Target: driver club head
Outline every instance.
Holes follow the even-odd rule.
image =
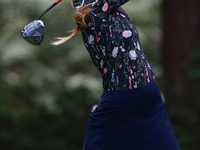
[[[21,33],[22,37],[28,42],[31,44],[36,45],[42,45],[40,44],[44,41],[45,37],[45,28],[44,23],[40,20],[34,20],[34,21],[30,23],[24,27],[22,28]]]

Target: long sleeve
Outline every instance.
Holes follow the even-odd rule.
[[[92,4],[92,6],[95,10],[94,9],[94,13],[102,13],[107,12],[111,13],[112,12],[122,5],[126,3],[126,2],[130,0],[73,0],[73,4],[75,9],[79,9],[83,6],[88,4]]]
[[[104,11],[108,5],[108,9],[109,13],[113,12],[115,10],[119,7],[126,3],[126,2],[130,0],[106,0],[106,2],[103,2],[103,0],[102,1],[104,4],[102,8],[102,11]]]
[[[128,1],[130,0],[96,0],[95,5],[96,6],[94,6],[96,10],[93,12],[98,13],[104,13],[108,12],[109,14],[116,10],[116,9],[124,4]]]

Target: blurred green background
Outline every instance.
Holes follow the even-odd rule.
[[[88,53],[84,47],[80,32],[77,36],[61,46],[54,47],[49,44],[51,40],[58,36],[62,37],[70,34],[66,32],[76,27],[73,21],[73,10],[69,0],[64,0],[54,8],[41,18],[46,27],[46,38],[44,43],[40,46],[34,46],[26,42],[21,36],[20,32],[23,26],[31,22],[56,0],[0,0],[0,150],[81,150],[83,145],[91,107],[97,103],[103,91],[101,77],[99,73],[93,64]],[[184,103],[186,107],[180,107],[184,109],[180,109],[172,106],[183,105],[184,98],[176,103],[168,103],[169,95],[166,94],[165,86],[167,81],[164,75],[166,62],[162,62],[165,56],[163,50],[163,42],[166,30],[163,29],[166,10],[164,12],[162,0],[133,0],[122,6],[131,18],[133,23],[139,31],[142,46],[154,72],[165,102],[168,104],[167,110],[182,150],[200,150],[198,140],[200,136],[199,125],[199,110],[200,106],[199,101],[199,83],[200,77],[199,62],[199,48],[196,48],[194,53],[190,55],[194,61],[190,61],[190,63],[183,63],[185,71],[190,73],[189,87],[195,87],[192,92],[191,101]],[[181,91],[175,85],[172,91],[177,95]]]

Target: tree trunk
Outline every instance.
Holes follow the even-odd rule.
[[[198,140],[200,136],[199,128],[200,124],[199,119],[200,115],[200,95],[199,97],[200,89],[200,0],[164,0],[163,5],[164,10],[163,12],[164,16],[163,31],[164,29],[163,52],[163,62],[164,70],[165,92],[166,107],[180,145],[182,150],[195,150],[200,147]]]

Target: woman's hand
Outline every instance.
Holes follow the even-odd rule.
[[[91,111],[92,113],[96,111],[98,106],[96,103],[92,108]]]

